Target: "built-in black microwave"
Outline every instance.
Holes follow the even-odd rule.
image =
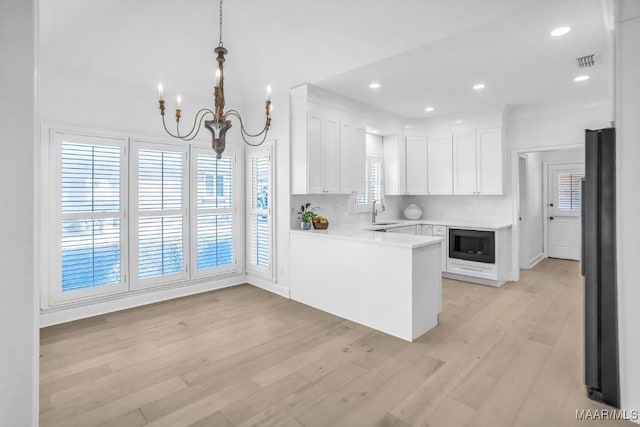
[[[449,228],[449,258],[451,258],[493,264],[495,263],[495,231],[474,230]]]

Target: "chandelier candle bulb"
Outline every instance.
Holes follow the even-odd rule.
[[[163,87],[162,83],[159,83],[157,87],[159,96],[159,100],[162,101],[164,100],[163,94],[164,95],[163,91]]]
[[[267,93],[267,101],[270,101],[271,99],[271,94],[272,90],[270,85],[268,85],[266,89]]]
[[[182,99],[180,95],[179,94],[176,98],[176,108],[177,110],[181,110],[182,104]]]

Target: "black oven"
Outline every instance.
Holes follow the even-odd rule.
[[[449,258],[459,259],[478,262],[493,264],[495,263],[495,231],[486,231],[449,228]]]

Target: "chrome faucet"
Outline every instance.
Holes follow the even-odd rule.
[[[378,199],[380,200],[374,200],[372,204],[371,223],[375,225],[377,212],[376,207],[376,203],[379,202],[383,213],[386,209],[382,200],[383,199]]]

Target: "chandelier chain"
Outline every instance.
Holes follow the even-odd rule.
[[[222,32],[223,34],[223,0],[220,0],[219,9],[219,47],[222,47],[223,45]]]

